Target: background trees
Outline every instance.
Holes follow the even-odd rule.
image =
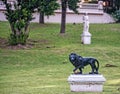
[[[108,13],[111,13],[115,11],[120,9],[120,0],[103,0],[104,4],[104,11]]]
[[[113,5],[114,5],[113,9],[116,9],[112,12],[112,16],[115,18],[116,22],[119,22],[120,24],[120,0],[114,0]]]
[[[120,8],[120,0],[115,0],[115,5],[117,10],[119,10]]]
[[[22,44],[26,44],[26,41],[29,35],[29,31],[28,29],[30,22],[33,18],[32,12],[33,14],[35,8],[36,9],[38,10],[40,14],[39,19],[39,23],[44,23],[44,16],[46,15],[48,16],[54,14],[54,10],[58,9],[59,7],[59,3],[58,5],[57,0],[15,0],[12,5],[10,2],[9,4],[8,0],[2,0],[4,3],[6,7],[6,14],[5,12],[6,17],[10,24],[11,30],[12,31],[9,37],[9,43],[12,45]],[[77,9],[78,7],[77,3],[78,4],[80,0],[61,0],[61,6],[62,10],[61,21],[60,33],[65,33],[66,16],[66,11],[68,7],[69,9],[75,11],[73,12],[78,13]]]
[[[4,3],[6,7],[6,12],[5,14],[7,19],[10,24],[11,30],[12,31],[9,37],[9,43],[12,45],[23,44],[21,45],[25,44],[27,39],[29,35],[29,31],[28,29],[30,22],[33,18],[32,13],[33,13],[35,8],[36,8],[36,0],[17,0],[12,3],[14,4],[9,3],[8,0],[3,0]]]
[[[59,4],[56,2],[59,0],[37,0],[37,7],[39,14],[40,12],[39,19],[39,23],[45,24],[44,23],[44,16],[47,15],[45,16],[53,15],[55,10],[59,8]]]
[[[104,12],[106,12],[110,14],[113,14],[111,15],[115,18],[116,22],[120,22],[120,0],[103,0],[104,4]]]

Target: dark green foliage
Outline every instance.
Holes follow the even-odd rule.
[[[110,14],[118,10],[120,10],[120,0],[108,0],[108,3],[109,1],[108,5],[104,6],[104,11]],[[107,1],[107,0],[103,0],[103,1]]]
[[[10,46],[11,45],[15,45],[20,44],[25,45],[26,41],[28,37],[28,35],[22,33],[19,35],[10,34],[9,39],[8,37],[9,41]]]
[[[17,1],[13,2],[13,6],[11,3],[7,2],[9,0],[3,0],[4,3],[6,7],[6,12],[5,14],[8,21],[9,21],[12,33],[10,36],[9,41],[11,45],[24,44],[26,43],[26,39],[29,38],[24,36],[28,36],[29,33],[28,28],[29,25],[31,20],[33,19],[32,12],[33,14],[35,7],[36,9],[36,0],[15,0]]]
[[[115,3],[116,9],[119,10],[120,8],[120,0],[116,0],[114,1]]]
[[[48,16],[49,15],[50,15],[54,14],[54,10],[58,9],[59,5],[57,2],[57,0],[38,0],[38,4],[37,2],[38,6],[38,11],[43,13]]]
[[[79,8],[78,4],[79,2],[79,0],[68,0],[68,5],[69,9],[75,11],[73,12],[78,13],[77,8]]]
[[[48,15],[53,15],[55,10],[59,8],[59,3],[58,5],[57,0],[37,0],[37,5],[38,13],[39,11],[41,18],[40,16],[39,23],[44,23],[44,15],[50,16]]]
[[[120,22],[120,10],[115,11],[112,15],[113,15],[113,16],[116,20],[116,22]]]

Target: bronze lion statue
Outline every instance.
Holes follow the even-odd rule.
[[[82,74],[82,68],[83,70],[85,66],[90,65],[92,70],[92,71],[88,73],[90,74],[98,74],[99,64],[98,60],[94,58],[83,58],[83,57],[76,54],[76,53],[72,53],[69,55],[69,59],[71,63],[72,63],[75,68],[73,71],[75,73],[78,68],[80,70],[79,74]]]

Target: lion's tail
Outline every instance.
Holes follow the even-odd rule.
[[[95,60],[97,63],[96,71],[98,71],[99,67],[99,61],[97,59]]]

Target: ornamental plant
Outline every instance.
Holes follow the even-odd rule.
[[[29,35],[29,31],[28,29],[30,22],[33,18],[32,12],[33,14],[35,7],[36,9],[36,0],[15,0],[15,1],[11,3],[7,0],[2,0],[6,7],[6,13],[5,11],[6,18],[8,21],[10,25],[11,29],[11,33],[9,37],[9,41],[10,45],[14,45],[21,44],[23,45],[26,44],[26,41]]]

